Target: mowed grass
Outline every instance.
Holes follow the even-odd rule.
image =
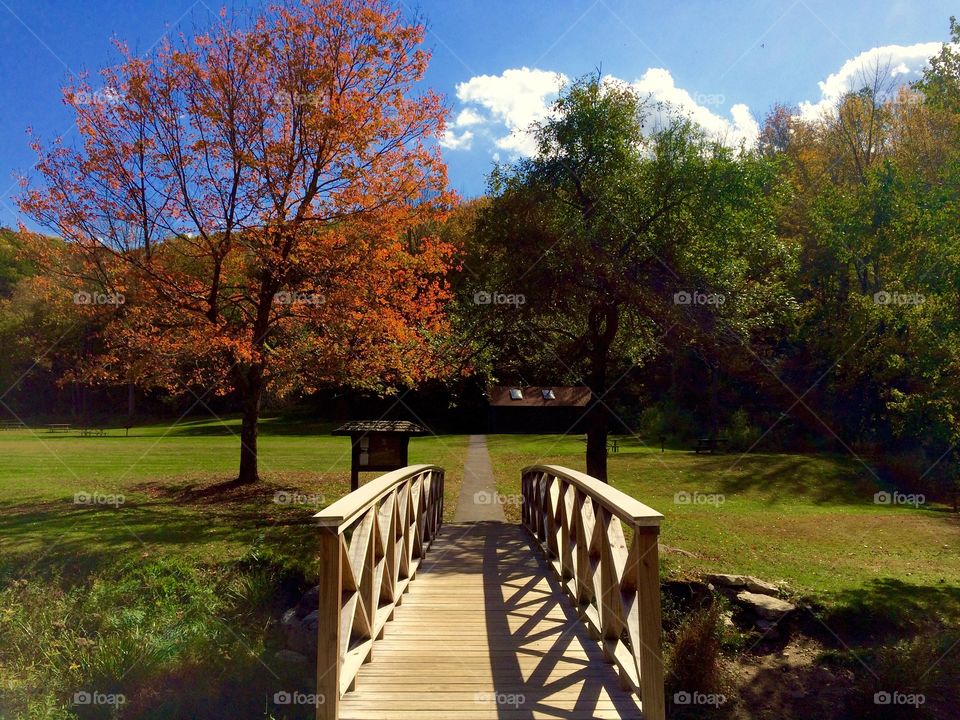
[[[276,419],[263,421],[260,443],[262,484],[231,487],[239,458],[239,422],[232,420],[191,422],[112,431],[105,438],[17,430],[0,434],[0,719],[223,717],[308,718],[309,709],[277,707],[268,700],[277,692],[314,692],[312,671],[279,665],[274,654],[282,645],[275,621],[316,578],[312,513],[348,492],[349,440],[328,435],[333,425]],[[627,438],[609,463],[612,484],[663,513],[664,573],[682,577],[705,571],[743,573],[785,583],[791,592],[828,607],[821,624],[855,645],[881,626],[909,639],[923,623],[933,638],[960,625],[960,522],[947,508],[929,504],[917,507],[875,505],[873,496],[880,488],[870,470],[852,458],[782,454],[696,455],[688,450],[650,448]],[[508,519],[519,519],[520,468],[536,462],[584,469],[584,444],[579,437],[492,435],[488,445]],[[409,459],[446,467],[446,517],[453,516],[463,473],[466,436],[412,438]],[[77,707],[71,701],[75,692],[123,693],[124,707]],[[76,492],[114,500],[115,504],[75,505]],[[293,502],[275,503],[278,492]]]
[[[308,545],[302,546],[310,515],[349,491],[350,439],[330,436],[331,424],[268,419],[262,422],[258,446],[263,484],[254,487],[217,490],[235,477],[239,460],[239,419],[197,421],[132,428],[128,437],[123,429],[110,429],[105,437],[81,437],[77,432],[51,433],[43,429],[0,432],[0,561],[7,567],[64,563],[92,565],[136,551],[142,553],[169,551],[215,561],[239,556],[255,540],[270,534],[280,546],[290,543],[308,563],[312,560]],[[417,437],[410,442],[410,463],[436,463],[446,468],[446,513],[452,517],[461,481],[465,436]],[[73,502],[77,493],[95,498],[89,506]],[[289,501],[286,505],[275,502],[277,493]],[[376,476],[368,473],[361,475],[362,483]]]
[[[23,430],[0,432],[0,719],[232,717],[311,718],[310,708],[279,707],[269,700],[278,692],[315,692],[315,673],[308,667],[286,666],[274,657],[283,644],[276,620],[316,580],[316,532],[310,516],[349,491],[350,444],[347,438],[330,436],[331,424],[265,419],[259,441],[261,484],[234,487],[239,457],[238,420],[188,422],[109,431],[106,438]],[[461,481],[466,438],[462,436],[412,438],[410,463],[432,462],[446,468],[445,513],[452,517]],[[123,697],[122,705],[76,705],[75,693]],[[94,499],[94,504],[76,504],[77,493]]]
[[[689,450],[652,448],[633,438],[620,438],[621,451],[609,454],[609,475],[612,485],[664,514],[660,542],[665,546],[664,561],[671,574],[683,575],[704,571],[747,574],[787,584],[794,592],[829,599],[867,591],[886,580],[939,590],[960,589],[960,518],[944,506],[929,503],[919,506],[875,504],[873,495],[882,489],[872,471],[855,459],[841,456],[774,454],[696,454]],[[505,497],[508,517],[519,518],[520,467],[536,463],[555,464],[585,471],[584,444],[580,437],[498,435],[487,438],[500,491]]]

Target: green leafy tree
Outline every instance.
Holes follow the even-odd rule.
[[[495,170],[490,179],[491,202],[479,215],[477,237],[484,261],[476,286],[493,296],[476,311],[488,313],[505,352],[515,347],[518,356],[539,358],[542,368],[561,368],[567,377],[583,377],[594,398],[587,411],[587,472],[606,480],[606,445],[610,422],[610,394],[623,374],[673,343],[699,343],[716,356],[722,339],[741,343],[769,300],[762,274],[781,265],[785,250],[772,235],[777,188],[776,175],[764,161],[747,157],[710,140],[688,121],[675,121],[648,134],[646,105],[630,87],[606,82],[592,74],[562,90],[551,117],[536,128],[538,155]]]

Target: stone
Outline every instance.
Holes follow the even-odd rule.
[[[319,592],[320,590],[319,585],[310,588],[304,593],[299,602],[296,609],[297,613],[297,617],[301,618],[318,609],[319,607]]]
[[[725,588],[740,588],[746,586],[747,579],[746,576],[726,574],[708,574],[704,576],[707,581],[717,586]]]
[[[308,658],[302,654],[287,649],[283,649],[274,653],[274,659],[279,663],[291,665],[302,665],[307,664]]]
[[[284,613],[281,619],[280,625],[285,635],[285,644],[287,649],[304,655],[308,657],[315,657],[317,652],[318,614],[317,609],[301,618],[297,616],[297,608],[291,608]]]
[[[745,590],[737,593],[736,600],[756,613],[759,617],[769,620],[776,620],[789,613],[795,610],[796,606],[786,601],[767,595],[750,592]]]
[[[774,584],[748,575],[745,579],[745,588],[751,592],[761,594],[775,596],[779,595],[779,587]]]
[[[661,592],[672,598],[675,603],[688,612],[700,608],[708,608],[712,606],[714,599],[713,593],[708,585],[694,580],[669,580],[661,583]]]

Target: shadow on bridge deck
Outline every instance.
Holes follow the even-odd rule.
[[[373,662],[362,667],[355,690],[342,697],[341,720],[408,720],[454,718],[467,720],[555,718],[559,719],[642,718],[636,696],[620,689],[615,669],[607,663],[597,642],[593,641],[521,526],[494,521],[446,525],[432,547],[391,623],[386,624],[384,638],[373,645]]]

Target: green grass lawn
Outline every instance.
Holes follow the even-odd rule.
[[[853,458],[788,454],[712,455],[649,447],[634,439],[621,439],[621,451],[609,454],[609,475],[612,485],[664,514],[660,543],[686,552],[664,552],[665,563],[674,574],[708,571],[747,574],[785,583],[795,592],[825,596],[862,591],[888,579],[928,588],[960,587],[960,519],[943,506],[928,504],[920,507],[875,505],[873,494],[881,490],[870,470]],[[584,443],[577,437],[499,435],[488,438],[499,491],[505,495],[507,517],[519,518],[520,467],[535,463],[555,464],[585,471]],[[677,503],[676,493],[686,493],[702,502]]]
[[[331,425],[265,420],[259,441],[261,484],[230,488],[239,462],[239,421],[230,419],[134,428],[127,437],[121,428],[99,437],[20,430],[0,434],[0,719],[113,717],[111,707],[73,706],[73,692],[125,694],[121,717],[313,717],[302,708],[279,712],[266,701],[278,690],[310,692],[313,679],[272,661],[279,642],[274,621],[316,578],[313,513],[349,491],[349,439],[329,436]],[[461,480],[466,438],[462,436],[412,438],[410,463],[430,462],[446,467],[445,514],[452,518]],[[94,496],[108,504],[75,505],[76,493]],[[278,491],[295,500],[288,505],[274,502]]]
[[[239,457],[239,420],[230,419],[133,428],[127,437],[123,429],[110,430],[106,437],[81,437],[75,432],[64,434],[24,430],[0,432],[0,567],[70,563],[92,565],[130,553],[176,552],[207,559],[230,559],[243,553],[255,539],[270,535],[281,545],[292,540],[307,564],[313,560],[301,537],[291,538],[290,522],[302,524],[311,514],[349,491],[350,446],[347,438],[330,436],[331,425],[264,420],[259,441],[261,486],[218,494],[209,487],[235,478]],[[452,517],[461,477],[466,438],[462,436],[425,437],[410,440],[410,463],[432,462],[446,467],[446,514]],[[73,503],[76,492],[124,500],[121,504],[84,506]],[[288,490],[297,502],[287,506],[273,502],[275,493]],[[362,482],[374,476],[364,473]]]
[[[311,513],[346,493],[349,480],[349,442],[329,435],[332,426],[276,419],[263,421],[260,443],[262,484],[230,488],[239,460],[239,423],[232,419],[135,428],[128,438],[120,428],[101,438],[20,430],[0,432],[0,719],[113,717],[106,708],[76,708],[69,700],[76,691],[124,692],[128,700],[120,717],[139,719],[177,717],[311,717],[304,709],[279,712],[264,700],[277,690],[310,692],[311,678],[275,666],[275,620],[316,577]],[[628,438],[609,459],[612,484],[663,513],[664,573],[683,577],[702,571],[744,573],[786,583],[791,591],[831,608],[835,619],[896,624],[909,615],[909,631],[924,620],[936,627],[960,626],[960,522],[944,506],[898,507],[875,505],[876,480],[865,467],[851,458],[801,455],[696,455],[687,450],[652,450]],[[493,435],[487,440],[508,519],[518,519],[520,468],[539,461],[584,470],[584,444],[578,437]],[[412,438],[410,462],[431,462],[447,468],[446,517],[453,517],[462,476],[466,436]],[[114,497],[116,505],[76,505],[76,492]],[[674,502],[679,492],[716,499],[714,504]],[[273,501],[280,490],[296,495],[297,502],[284,506]]]

